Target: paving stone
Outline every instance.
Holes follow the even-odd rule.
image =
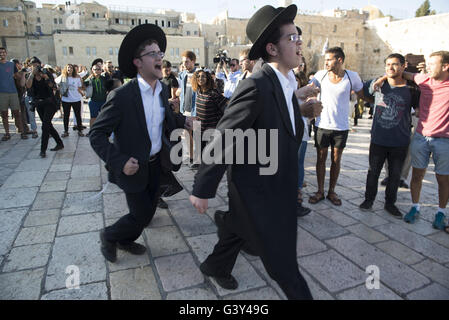
[[[386,287],[381,285],[379,289],[369,289],[364,285],[351,289],[350,289],[338,294],[337,297],[340,300],[402,300],[402,298]]]
[[[194,289],[179,290],[181,291],[172,292],[167,294],[166,300],[217,300],[217,296],[208,288],[192,288]]]
[[[333,250],[331,250],[306,257],[299,258],[298,264],[323,285],[325,288],[331,292],[337,292],[364,283],[366,278],[364,271]]]
[[[407,295],[407,298],[411,300],[449,300],[449,289],[442,286],[436,283],[431,284],[431,285],[419,290],[417,290]]]
[[[117,249],[117,261],[114,263],[107,262],[110,272],[113,272],[121,270],[130,269],[141,268],[145,266],[150,266],[150,261],[148,253],[141,255],[134,255],[121,249]],[[141,235],[135,242],[146,246],[145,242]]]
[[[58,221],[60,213],[60,209],[49,209],[47,210],[40,210],[32,211],[28,214],[26,218],[23,226],[26,227],[39,226],[43,225],[56,224]]]
[[[56,229],[56,225],[43,225],[45,226],[40,226],[24,228],[20,231],[14,244],[14,246],[21,246],[42,243],[49,243],[53,242],[55,234]]]
[[[65,193],[63,192],[47,192],[43,193],[41,192],[37,194],[37,195],[33,205],[32,210],[39,210],[46,209],[61,208],[62,204],[64,200]]]
[[[420,263],[412,266],[416,270],[449,289],[449,269],[439,264],[426,259]]]
[[[38,191],[38,187],[24,188],[4,188],[3,185],[0,189],[0,209],[23,207],[30,206],[33,202],[35,198]]]
[[[168,209],[156,208],[156,210],[155,214],[152,219],[149,226],[147,226],[151,229],[152,228],[156,228],[166,226],[171,226],[173,225],[173,221],[169,215],[168,213]]]
[[[0,300],[35,300],[39,299],[41,288],[41,284],[45,269],[43,267],[38,269],[22,271],[11,273],[4,273],[0,274]]]
[[[61,218],[58,228],[57,232],[57,236],[60,236],[79,233],[95,231],[103,229],[103,218],[102,213],[90,213],[86,214],[70,216],[65,216]]]
[[[148,266],[146,267],[126,270],[110,273],[111,295],[111,299],[116,300],[160,300],[161,296],[158,287],[152,268]]]
[[[55,290],[43,295],[40,300],[108,300],[107,287],[105,282],[98,282],[100,283],[95,283],[83,285],[78,288],[80,289],[71,289]]]
[[[72,165],[73,164],[70,163],[66,164],[52,164],[52,165],[49,170],[49,172],[56,172],[67,171],[71,171]]]
[[[444,263],[449,261],[449,249],[446,248],[424,237],[410,231],[404,229],[400,226],[395,224],[389,224],[376,227],[377,230],[398,241],[402,243],[408,247],[425,256],[431,258],[440,263]]]
[[[104,194],[119,193],[123,193],[123,190],[122,190],[115,184],[109,182],[107,187],[105,191],[104,190]]]
[[[4,188],[18,188],[35,187],[40,186],[45,176],[46,171],[32,171],[22,172],[18,171],[10,175],[3,185]]]
[[[100,177],[100,166],[97,164],[93,165],[73,165],[72,168],[71,174],[71,178],[83,178],[96,177]]]
[[[179,200],[170,207],[171,215],[175,220],[184,236],[188,237],[203,234],[211,233],[216,231],[216,227],[214,222],[206,215],[199,214],[189,201],[185,200]]]
[[[308,255],[327,250],[327,246],[323,243],[315,238],[309,233],[303,229],[299,227],[298,226],[297,237],[297,255],[300,256],[304,256]]]
[[[305,229],[321,240],[327,239],[343,235],[349,232],[343,228],[330,220],[318,214],[312,214],[302,217],[298,221],[298,225]]]
[[[389,239],[382,234],[374,230],[373,229],[362,224],[356,224],[358,225],[353,225],[346,228],[346,229],[350,231],[359,237],[370,243],[374,243],[384,241]]]
[[[18,270],[30,269],[45,266],[47,263],[50,254],[51,244],[47,243],[48,244],[38,244],[13,248],[7,257],[3,272],[20,271]]]
[[[54,244],[52,254],[48,268],[45,284],[45,290],[49,291],[53,290],[66,288],[66,280],[68,276],[66,272],[67,267],[73,265],[78,267],[80,272],[80,284],[85,284],[93,282],[106,281],[106,267],[104,258],[100,253],[100,241],[98,232],[87,233],[56,238]]]
[[[68,181],[67,190],[67,192],[75,192],[96,191],[100,191],[102,188],[101,181],[100,177],[84,177],[82,178],[73,178]]]
[[[435,234],[427,237],[427,238],[432,240],[438,243],[447,248],[449,248],[449,237],[447,233],[443,232],[439,232]]]
[[[281,300],[279,296],[274,289],[273,289],[269,287],[263,287],[265,288],[261,288],[241,293],[235,295],[231,295],[224,297],[224,300],[234,300],[238,301],[245,300]]]
[[[167,226],[169,227],[165,227],[146,229],[144,232],[147,238],[151,253],[153,257],[157,257],[181,253],[190,251],[186,244],[181,235],[176,227],[172,226]]]
[[[345,214],[346,214],[357,220],[370,227],[373,227],[381,225],[389,223],[387,222],[389,221],[378,216],[372,212],[364,212],[359,209],[355,209],[355,210],[346,211]]]
[[[61,191],[65,191],[67,186],[67,181],[65,180],[58,180],[54,181],[47,181],[43,183],[42,184],[40,188],[40,192],[46,192]]]
[[[181,254],[157,258],[155,260],[155,264],[163,287],[165,291],[171,291],[189,287],[200,284],[200,283],[204,282],[204,278],[190,253],[184,253],[186,254]]]
[[[79,193],[67,193],[62,210],[62,215],[71,215],[87,213],[100,212],[102,211],[102,199],[101,195],[96,192],[81,192]]]
[[[21,161],[20,165],[16,168],[16,171],[46,171],[49,169],[53,159],[50,157],[42,159],[42,158],[38,159],[26,160]]]
[[[9,249],[14,241],[18,233],[22,223],[24,217],[28,211],[28,208],[21,208],[17,209],[8,209],[0,210],[0,240],[0,255],[6,255],[9,251]]]
[[[99,158],[96,154],[92,149],[89,149],[89,151],[81,151],[81,153],[79,147],[74,158],[73,164],[77,166],[80,165],[97,165],[99,162]]]
[[[376,246],[388,254],[402,262],[408,265],[411,265],[423,260],[424,258],[423,256],[417,253],[400,243],[392,240],[391,240],[376,244]]]
[[[70,177],[70,171],[62,171],[60,172],[51,172],[47,173],[47,175],[44,182],[49,181],[64,180],[68,180]]]
[[[369,266],[373,265],[378,267],[380,272],[380,281],[397,292],[404,294],[428,284],[429,280],[406,265],[382,252],[377,248],[360,239],[353,236],[345,236],[336,239],[328,240],[327,243],[333,247],[343,255],[355,263],[364,270]],[[369,276],[367,273],[365,279]]]
[[[214,234],[210,234],[188,237],[186,239],[190,247],[192,248],[193,252],[201,264],[205,260],[208,255],[212,253],[214,247],[218,240],[216,233],[212,233]]]
[[[127,204],[126,197],[124,193],[120,193],[122,194],[104,194],[103,197],[104,209],[105,217],[109,219],[112,218],[117,218],[129,213],[128,205]]]
[[[356,224],[358,221],[338,211],[334,210],[320,210],[322,211],[317,211],[317,213],[331,220],[341,226],[345,227],[351,225]]]
[[[399,220],[392,216],[387,214],[385,217],[386,219],[395,224],[399,224],[401,227],[421,235],[426,236],[438,233],[438,231],[432,227],[433,216],[427,221],[423,219],[421,214],[421,219],[417,219],[414,224],[404,223],[404,220]],[[398,204],[398,208],[402,211],[404,215],[408,212],[410,206],[408,204],[405,210],[403,206],[399,205]],[[382,212],[375,212],[378,214],[385,214]],[[432,213],[433,215],[433,210]]]

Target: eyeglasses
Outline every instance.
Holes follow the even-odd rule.
[[[140,58],[144,56],[149,56],[153,58],[160,57],[158,58],[163,58],[165,55],[165,53],[161,51],[152,51],[148,52],[144,54],[143,54],[136,58]]]
[[[233,64],[230,64],[231,67],[235,67],[237,65]]]
[[[92,70],[96,71],[100,71],[102,70],[98,68],[96,68]]]
[[[295,42],[302,41],[302,36],[298,34],[291,34],[287,36],[288,40],[291,42]]]

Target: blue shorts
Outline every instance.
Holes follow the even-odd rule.
[[[435,166],[435,173],[442,175],[449,175],[449,138],[442,138],[426,137],[422,135],[415,131],[411,144],[411,163],[412,167],[420,169],[426,169],[428,166],[431,153]]]
[[[90,100],[88,104],[89,106],[90,112],[90,116],[91,118],[95,118],[97,117],[99,112],[101,108],[105,102],[106,101],[96,101]]]

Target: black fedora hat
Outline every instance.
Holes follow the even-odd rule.
[[[166,49],[167,42],[165,34],[161,28],[153,24],[143,24],[138,26],[137,26],[127,33],[121,44],[118,57],[119,67],[122,73],[127,77],[131,78],[135,77],[137,73],[137,69],[133,63],[134,55],[137,48],[144,41],[149,39],[153,39],[157,41],[160,49],[164,53]]]
[[[287,7],[282,7],[274,8],[273,6],[267,5],[261,8],[249,19],[246,30],[246,34],[253,44],[249,54],[249,60],[255,60],[261,57],[263,48],[262,47],[275,28],[279,26],[280,23],[286,20],[290,20],[293,21],[296,16],[297,10],[297,6],[293,4]]]

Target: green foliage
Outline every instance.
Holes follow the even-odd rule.
[[[430,10],[430,2],[429,0],[425,0],[421,6],[416,10],[415,17],[419,17],[431,15],[435,15],[436,14],[435,10]]]

